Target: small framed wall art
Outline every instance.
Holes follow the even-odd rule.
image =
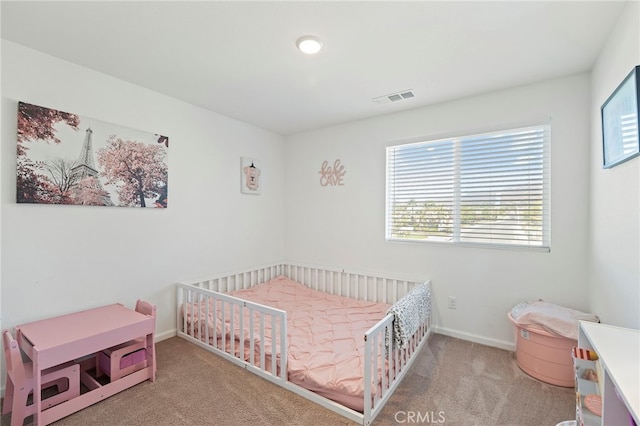
[[[640,66],[636,66],[625,78],[612,94],[604,103],[601,108],[603,147],[603,168],[611,168],[639,155],[640,151],[639,122],[640,84]]]
[[[245,157],[241,157],[241,192],[247,194],[252,194],[257,195],[261,193],[262,187],[262,169],[259,161],[253,158]]]

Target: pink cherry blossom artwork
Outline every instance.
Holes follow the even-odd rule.
[[[168,155],[169,137],[158,134],[130,128],[71,113],[19,101],[18,106],[17,146],[17,203],[164,208],[168,206]]]

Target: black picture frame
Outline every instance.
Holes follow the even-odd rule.
[[[602,135],[603,147],[603,168],[608,169],[618,165],[640,155],[640,123],[639,119],[640,91],[640,64],[632,70],[603,104],[601,108]]]

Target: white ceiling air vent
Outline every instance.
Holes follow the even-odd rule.
[[[411,89],[374,98],[373,99],[374,102],[385,104],[384,103],[394,102],[415,97],[415,96]]]

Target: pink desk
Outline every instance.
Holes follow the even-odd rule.
[[[22,325],[16,327],[17,339],[21,347],[33,362],[33,376],[36,380],[34,389],[41,389],[41,370],[86,356],[139,337],[146,336],[147,342],[147,367],[105,385],[98,384],[95,380],[88,382],[82,381],[90,390],[76,398],[42,411],[40,392],[34,392],[34,403],[36,410],[34,417],[34,425],[46,425],[148,379],[155,382],[154,319],[118,304],[114,304],[93,309],[38,321]],[[89,376],[84,373],[84,380]]]

